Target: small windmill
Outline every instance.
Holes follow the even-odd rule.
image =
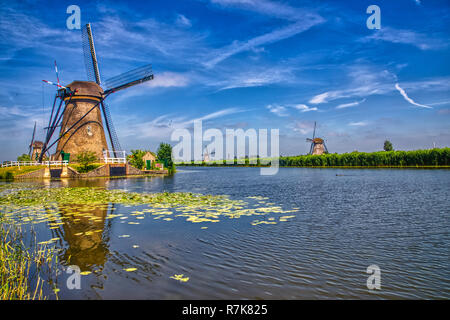
[[[210,152],[209,154],[208,150],[206,146],[203,156],[203,161],[205,162],[209,162],[210,160]]]
[[[81,152],[86,151],[94,152],[100,160],[108,149],[105,131],[107,132],[113,153],[122,150],[110,114],[109,108],[105,100],[110,94],[153,79],[154,78],[151,65],[146,65],[107,80],[103,90],[92,33],[91,24],[86,24],[82,30],[82,43],[86,70],[88,81],[75,81],[65,86],[60,85],[56,64],[55,68],[57,75],[57,83],[46,82],[57,86],[58,88],[54,101],[48,125],[44,144],[39,161],[43,161],[41,156],[57,143],[55,158],[64,152],[75,156]],[[57,127],[61,127],[59,137],[50,142]],[[102,115],[107,129],[103,127]],[[60,102],[57,107],[56,102],[59,98]]]
[[[307,138],[306,140],[307,142],[311,142],[310,150],[308,154],[311,155],[320,155],[328,152],[324,139],[315,137],[316,126],[316,122],[314,122],[314,128],[312,140],[311,138]]]
[[[36,127],[36,123],[35,121],[33,132],[31,141],[29,147],[29,152],[28,154],[33,161],[37,160],[40,155],[42,151],[43,146],[43,142],[35,140]]]

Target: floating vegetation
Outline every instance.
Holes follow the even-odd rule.
[[[76,222],[87,220],[94,222],[117,218],[130,225],[139,225],[141,221],[147,217],[151,217],[155,220],[172,221],[176,218],[182,218],[191,223],[218,223],[222,218],[237,219],[246,216],[264,216],[270,214],[283,214],[296,212],[299,210],[285,210],[271,202],[266,202],[267,197],[257,196],[251,196],[247,197],[251,203],[243,200],[232,200],[228,196],[218,195],[206,195],[190,193],[138,193],[94,187],[62,188],[48,188],[22,184],[23,185],[8,184],[0,186],[0,210],[7,218],[16,219],[16,223],[38,223],[47,222],[50,228],[56,229],[65,224],[64,219],[70,219]],[[126,207],[136,207],[148,204],[148,208],[131,211],[128,215],[111,213],[104,217],[100,217],[95,214],[95,210],[102,209],[109,209],[111,204],[120,204]],[[251,225],[266,224],[276,224],[275,217],[264,220],[254,220]],[[74,235],[91,235],[102,230],[90,230],[83,233],[79,232]],[[282,216],[279,221],[284,222],[294,216]],[[130,235],[121,235],[121,239]],[[50,239],[49,243],[54,241],[59,239]],[[64,216],[58,213],[64,211]]]
[[[187,282],[189,279],[189,277],[184,277],[184,274],[178,274],[180,275],[176,275],[169,277],[172,279],[182,282]]]

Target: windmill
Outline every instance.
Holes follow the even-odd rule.
[[[152,68],[150,64],[130,71],[105,81],[103,90],[97,59],[91,26],[89,23],[82,28],[82,43],[86,70],[88,81],[74,81],[64,87],[60,83],[56,65],[57,83],[46,82],[58,86],[54,100],[50,118],[48,123],[45,141],[39,161],[43,161],[41,156],[57,143],[54,159],[58,158],[63,152],[75,156],[84,151],[94,152],[99,159],[103,158],[104,152],[108,150],[108,146],[105,131],[107,132],[111,147],[114,154],[122,150],[112,121],[108,104],[104,101],[110,94],[153,79]],[[59,135],[55,140],[51,141],[57,127],[61,127]],[[103,125],[103,119],[106,127],[106,131]],[[59,99],[59,105],[55,102]]]
[[[314,122],[314,128],[312,140],[311,138],[307,138],[306,140],[307,142],[311,142],[310,150],[308,154],[313,155],[320,155],[324,153],[328,153],[327,146],[326,148],[325,141],[321,138],[316,138],[315,136],[316,126],[316,122]]]
[[[35,140],[36,126],[36,120],[35,122],[32,137],[30,142],[28,155],[30,156],[30,159],[34,161],[37,160],[40,155],[42,151],[43,146],[43,142]]]
[[[206,147],[204,151],[203,157],[203,161],[205,162],[209,162],[210,160],[210,153],[208,152],[208,148]]]

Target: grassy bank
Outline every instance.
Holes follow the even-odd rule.
[[[44,166],[21,166],[20,168],[18,167],[10,167],[0,168],[0,180],[7,180],[14,179],[14,177],[23,174],[30,172],[31,172],[44,168]]]
[[[408,151],[382,151],[369,153],[361,152],[356,152],[340,154],[307,155],[279,157],[279,167],[356,167],[360,168],[369,167],[450,167],[450,148],[441,148],[439,149],[420,150]],[[250,163],[252,159],[244,159],[239,164],[236,159],[233,164],[228,164],[223,161],[214,162],[192,163],[178,163],[179,166],[256,166],[263,166],[260,164],[269,162],[273,159],[263,159],[261,160],[253,159],[254,164]]]

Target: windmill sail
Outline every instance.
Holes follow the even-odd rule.
[[[36,128],[36,120],[35,122],[33,132],[31,141],[29,147],[29,154],[27,155],[31,156],[32,148],[35,136]]]
[[[83,27],[82,32],[82,44],[85,64],[88,81],[93,81],[100,85],[101,83],[100,75],[95,49],[92,31],[90,22]]]
[[[114,126],[112,120],[108,104],[103,100],[101,103],[104,117],[108,132],[111,144],[111,146],[115,154],[115,151],[121,151],[122,149]]]
[[[108,94],[114,92],[145,82],[153,79],[154,78],[151,64],[150,64],[137,68],[122,74],[109,79],[104,82],[107,88],[104,94]]]

